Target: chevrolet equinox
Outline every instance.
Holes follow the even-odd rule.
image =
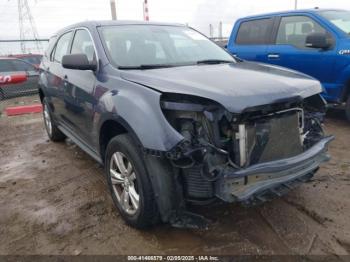
[[[320,94],[322,90],[320,83],[307,75],[279,67],[244,61],[234,57],[198,32],[188,27],[177,24],[152,23],[120,21],[88,21],[65,28],[52,37],[40,67],[39,93],[43,106],[44,125],[51,141],[63,141],[67,136],[105,168],[106,177],[115,206],[128,224],[138,228],[144,228],[160,222],[166,222],[179,227],[196,227],[205,224],[206,219],[188,210],[189,205],[207,205],[215,201],[238,202],[244,205],[254,205],[281,195],[311,178],[318,169],[320,164],[329,159],[326,148],[333,137],[324,135],[322,125],[325,103]]]

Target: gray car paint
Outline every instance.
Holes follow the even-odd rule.
[[[148,24],[143,22],[113,21],[103,22],[85,22],[70,26],[62,30],[57,34],[57,38],[64,33],[70,30],[83,27],[89,30],[94,41],[99,59],[99,70],[90,74],[95,74],[96,82],[93,90],[82,90],[90,102],[82,101],[81,105],[88,103],[92,111],[84,116],[91,122],[91,130],[85,130],[90,136],[84,139],[80,137],[81,141],[89,146],[96,154],[100,157],[99,132],[105,121],[112,120],[118,121],[131,133],[144,148],[162,151],[168,151],[181,141],[182,137],[166,120],[160,108],[160,95],[164,92],[188,94],[211,99],[223,105],[230,112],[241,112],[250,107],[274,103],[280,99],[298,96],[304,98],[321,92],[321,87],[318,81],[307,76],[293,71],[276,67],[247,62],[215,65],[200,65],[148,70],[119,70],[110,64],[97,31],[97,27],[105,25]],[[63,92],[59,87],[48,86],[47,74],[41,73],[40,82],[42,92],[47,94],[49,89],[52,94]],[[44,56],[41,66],[44,72],[48,72],[47,68],[53,69],[48,57]],[[170,24],[148,23],[154,25],[168,25]],[[55,95],[49,95],[50,100],[54,100]],[[64,69],[64,71],[80,71]],[[104,92],[96,92],[98,88]],[[64,74],[59,72],[59,78]]]
[[[184,138],[167,121],[160,107],[160,100],[163,92],[185,94],[208,98],[220,104],[228,110],[234,113],[244,112],[247,108],[274,103],[281,99],[298,97],[305,98],[321,92],[321,87],[318,81],[299,73],[289,70],[247,62],[230,64],[185,66],[173,68],[145,70],[119,70],[110,64],[96,27],[105,25],[146,24],[142,22],[131,22],[109,21],[107,22],[85,22],[70,26],[62,30],[56,35],[58,39],[65,32],[79,28],[85,28],[90,31],[96,48],[98,60],[98,68],[97,72],[65,69],[58,63],[50,62],[51,47],[46,53],[40,66],[41,70],[39,84],[39,88],[41,96],[45,95],[49,101],[54,118],[60,129],[65,131],[79,146],[101,163],[104,157],[100,142],[101,129],[107,121],[111,120],[117,122],[125,128],[144,149],[152,149],[160,151],[169,151]],[[156,170],[161,170],[158,165],[163,165],[158,161],[152,161],[156,156],[149,154],[145,154],[146,166],[152,182],[161,216],[163,221],[169,221],[171,214],[181,202],[174,192],[175,184],[172,177]],[[92,86],[81,85],[73,80],[80,77],[97,79]],[[69,118],[75,122],[73,126],[69,127],[62,121],[62,113],[71,114]],[[318,150],[320,154],[324,151],[325,147]],[[69,74],[76,74],[72,79]],[[156,25],[165,25],[154,23],[146,23]]]
[[[216,101],[226,108],[229,112],[236,113],[240,113],[250,107],[275,103],[279,100],[297,96],[304,98],[322,92],[321,85],[317,80],[295,71],[284,69],[279,67],[247,62],[237,62],[239,63],[212,65],[206,65],[186,66],[174,68],[169,68],[153,70],[143,70],[126,71],[121,74],[122,78],[156,89],[162,92],[186,94],[203,97]]]

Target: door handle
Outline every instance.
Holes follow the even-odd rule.
[[[280,55],[278,54],[268,54],[268,59],[279,59],[280,57]]]
[[[68,81],[68,76],[66,75],[64,75],[63,80],[63,84],[66,88],[68,86],[68,82],[67,79]]]

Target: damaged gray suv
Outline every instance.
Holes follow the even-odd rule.
[[[134,22],[103,21],[99,22],[85,22],[67,27],[53,36],[41,64],[39,90],[43,108],[44,123],[51,141],[61,141],[68,137],[105,167],[106,176],[114,203],[125,221],[134,227],[143,228],[161,222],[166,222],[179,227],[194,227],[205,224],[206,219],[187,210],[189,204],[209,204],[215,201],[239,202],[245,205],[254,205],[285,193],[313,176],[321,163],[329,159],[326,148],[333,137],[324,135],[321,124],[326,104],[319,94],[322,90],[319,82],[303,74],[274,66],[242,61],[237,59],[196,31],[183,25]]]

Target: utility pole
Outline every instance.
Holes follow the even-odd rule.
[[[110,4],[111,12],[112,20],[117,20],[116,5],[116,1],[114,0],[110,0]]]
[[[17,0],[18,8],[19,25],[20,33],[20,40],[22,40],[20,44],[22,53],[27,53],[31,51],[27,44],[29,43],[23,40],[30,39],[32,39],[37,40],[33,43],[35,43],[36,51],[38,52],[42,52],[43,50],[41,43],[38,40],[39,38],[35,23],[31,13],[31,11],[27,0]]]
[[[218,32],[218,36],[221,40],[222,36],[222,21],[220,21],[219,24]]]
[[[294,7],[296,11],[298,4],[298,0],[295,0],[295,6]]]
[[[149,21],[149,16],[148,1],[146,0],[144,0],[143,7],[144,22],[145,21]]]
[[[213,25],[211,24],[209,24],[209,35],[212,39],[214,32]]]

